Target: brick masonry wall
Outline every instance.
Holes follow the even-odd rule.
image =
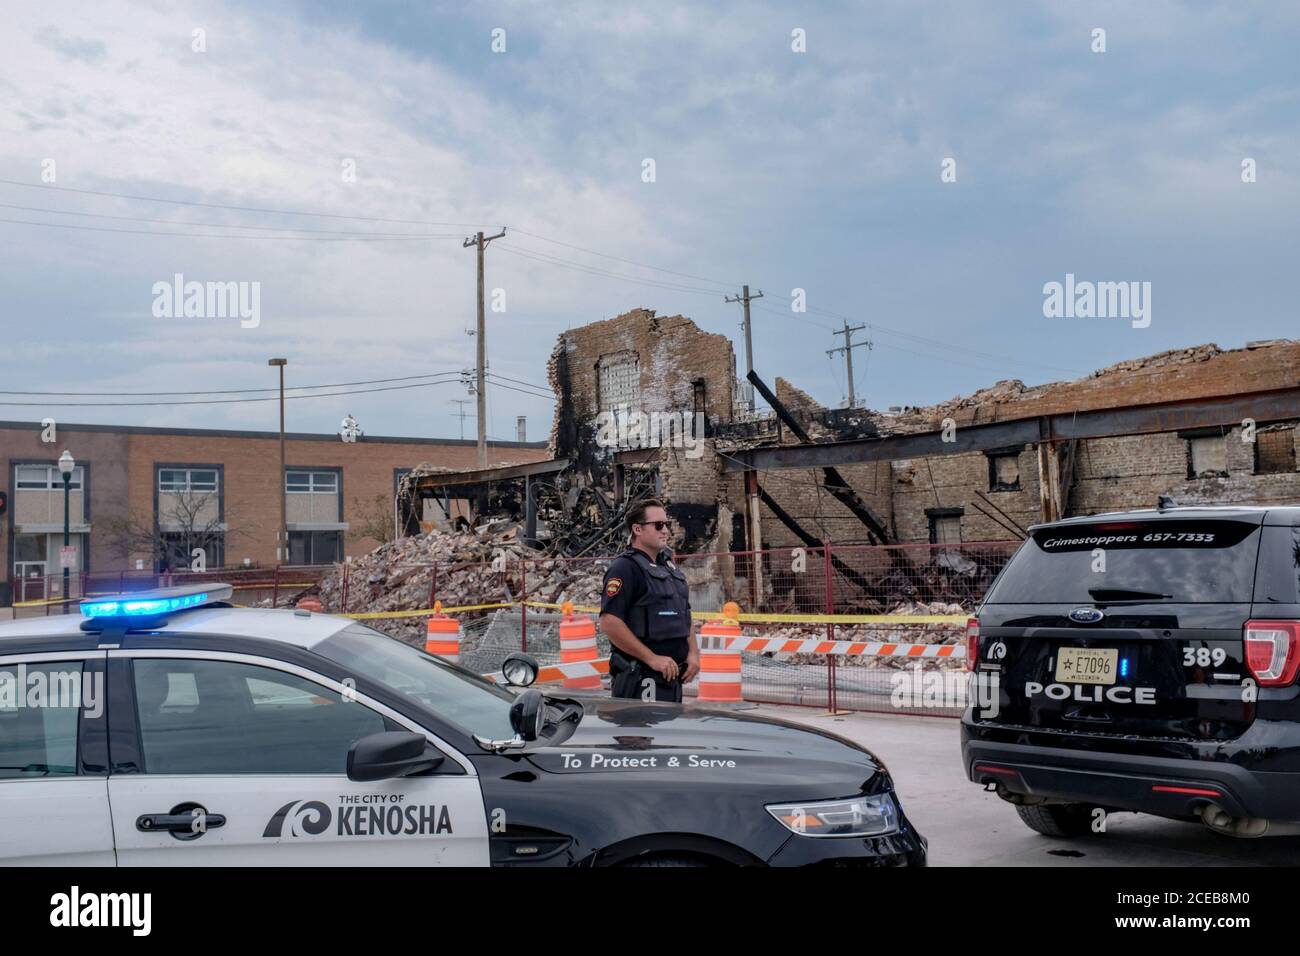
[[[726,336],[703,332],[689,319],[679,315],[656,317],[652,310],[641,309],[565,332],[559,337],[567,368],[571,410],[579,422],[594,421],[600,410],[597,367],[602,356],[625,351],[635,352],[639,359],[641,412],[666,411],[693,412],[694,406],[693,380],[705,380],[705,413],[710,419],[729,422],[731,415],[735,359],[730,341]]]
[[[105,530],[109,518],[133,515],[147,525],[152,523],[157,463],[223,465],[226,521],[230,526],[226,547],[227,563],[236,564],[246,557],[263,566],[275,564],[275,534],[279,520],[278,439],[213,433],[167,434],[121,430],[80,430],[59,427],[55,444],[42,444],[39,428],[0,428],[0,484],[13,500],[13,461],[54,461],[65,447],[89,469],[91,529],[88,558],[91,571],[133,568],[136,557],[149,562],[148,553],[122,555]],[[320,440],[292,439],[286,440],[286,465],[342,468],[342,520],[356,526],[381,494],[391,503],[394,487],[394,469],[407,469],[424,462],[451,469],[474,469],[477,455],[473,444],[386,442],[363,438],[352,444],[331,436]],[[512,464],[547,459],[547,449],[489,446],[490,465]],[[11,514],[0,520],[1,580],[7,580],[11,569]],[[349,534],[345,536],[345,554],[358,556],[374,548],[378,542]]]

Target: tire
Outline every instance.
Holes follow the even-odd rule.
[[[1021,819],[1029,828],[1047,836],[1062,838],[1075,838],[1087,835],[1091,832],[1092,818],[1090,807],[1085,804],[1045,804],[1030,806],[1017,806],[1016,809]]]
[[[648,857],[635,857],[621,865],[628,867],[708,867],[710,863],[698,857],[674,856],[652,856]]]

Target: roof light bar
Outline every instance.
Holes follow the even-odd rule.
[[[133,619],[154,618],[172,612],[195,608],[227,601],[233,596],[233,589],[229,584],[213,583],[209,584],[169,588],[83,600],[80,605],[82,616],[88,619]]]

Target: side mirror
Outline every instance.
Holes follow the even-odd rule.
[[[347,775],[350,780],[361,782],[404,777],[436,769],[446,758],[430,746],[424,736],[415,732],[397,731],[371,734],[356,741],[349,750],[347,757]]]
[[[513,686],[524,687],[532,685],[537,679],[540,669],[538,662],[529,654],[522,652],[513,652],[503,660],[502,673],[507,683]]]
[[[520,694],[510,707],[509,717],[512,728],[523,741],[532,741],[538,739],[544,726],[544,717],[545,700],[541,690],[529,689]]]

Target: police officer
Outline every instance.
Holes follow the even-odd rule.
[[[647,498],[634,504],[625,518],[630,540],[628,549],[612,562],[604,578],[600,619],[601,629],[611,642],[611,688],[613,697],[674,702],[682,702],[682,685],[694,679],[699,671],[700,655],[692,630],[687,581],[666,548],[672,526],[661,501]]]

